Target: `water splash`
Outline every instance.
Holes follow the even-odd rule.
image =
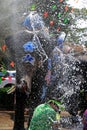
[[[48,94],[50,98],[55,97],[62,101],[65,104],[67,112],[68,110],[69,112],[71,108],[73,114],[77,114],[78,102],[79,104],[78,97],[79,97],[77,92],[80,90],[80,86],[82,81],[81,81],[83,77],[82,76],[79,72],[80,72],[80,70],[79,66],[76,65],[77,61],[79,63],[80,61],[76,58],[75,57],[72,53],[64,54],[63,51],[62,51],[57,47],[55,47],[53,51],[52,60],[52,72],[51,81],[51,85],[48,86]]]

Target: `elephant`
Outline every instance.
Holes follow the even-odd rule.
[[[72,87],[74,91],[75,86],[78,86],[79,88],[79,85],[74,84],[72,77],[76,79],[76,75],[73,75],[72,71],[77,71],[72,69],[75,68],[76,65],[75,64],[78,60],[75,59],[75,57],[67,55],[68,54],[63,55],[62,51],[58,48],[56,43],[54,39],[50,38],[50,39],[40,31],[36,34],[35,35],[30,31],[25,29],[17,32],[13,35],[9,36],[5,39],[5,42],[7,46],[11,56],[11,59],[15,62],[16,74],[16,98],[15,113],[15,117],[14,126],[13,130],[24,130],[24,105],[26,101],[27,96],[29,96],[29,101],[31,102],[32,100],[31,107],[33,108],[39,104],[40,103],[49,99],[53,96],[59,99],[61,97],[69,90],[67,89],[72,89]],[[50,67],[52,66],[52,80],[50,83],[50,85],[47,85],[46,82],[45,77],[49,67],[48,68],[48,59],[51,59],[52,61],[52,65],[49,65]],[[71,113],[70,108],[66,109],[73,115],[74,112],[73,109]],[[31,119],[33,110],[32,108],[30,115],[30,118],[28,119]],[[36,43],[32,45],[33,41],[35,43],[34,38],[36,38]],[[69,99],[71,100],[72,95],[74,95],[75,94],[71,94]],[[72,103],[71,101],[71,105],[72,109],[74,108]],[[43,95],[41,95],[41,90],[43,91]],[[75,108],[77,112],[79,108]],[[77,102],[74,102],[74,107],[76,103]],[[27,45],[29,45],[29,48],[27,48]],[[47,99],[43,99],[44,96]],[[36,100],[33,99],[36,98]],[[77,99],[78,101],[78,96]],[[38,42],[39,40],[39,44]]]
[[[5,42],[11,56],[12,61],[14,61],[16,70],[16,98],[15,113],[15,117],[14,126],[13,130],[24,130],[24,106],[27,96],[29,96],[31,92],[31,88],[33,88],[34,88],[34,85],[31,87],[31,83],[32,79],[36,73],[36,70],[41,70],[38,72],[44,73],[42,74],[42,78],[43,80],[46,73],[47,63],[47,57],[49,57],[50,53],[53,49],[53,47],[55,44],[53,45],[49,44],[53,41],[43,35],[44,34],[40,32],[37,34],[39,39],[40,43],[39,42],[39,46],[36,44],[38,44],[38,40],[34,47],[37,46],[36,48],[32,50],[32,48],[31,48],[31,52],[27,51],[26,46],[28,42],[32,42],[33,37],[34,39],[34,34],[32,32],[25,29],[17,32],[13,35],[9,36],[5,39]],[[40,73],[38,77],[38,74],[35,76],[40,79],[41,77]],[[43,82],[41,79],[41,84],[38,84],[41,86]],[[46,59],[45,61],[43,60]],[[31,43],[29,44],[31,45]],[[40,45],[40,49],[39,47]],[[45,66],[45,70],[44,68]]]

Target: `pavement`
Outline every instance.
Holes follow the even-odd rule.
[[[0,111],[0,130],[13,130],[14,122],[14,111]],[[27,121],[25,119],[25,124],[24,124],[26,128],[27,124]]]
[[[13,121],[11,118],[11,115],[9,115],[13,113],[9,111],[10,112],[6,111],[0,111],[0,130],[12,130],[14,122]]]

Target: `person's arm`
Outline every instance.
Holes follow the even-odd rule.
[[[57,113],[54,121],[50,116],[49,119],[52,123],[52,125],[53,129],[58,128],[60,125],[60,115],[61,114]]]

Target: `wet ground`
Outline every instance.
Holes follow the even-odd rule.
[[[14,111],[0,111],[0,130],[12,130],[14,123]],[[60,130],[82,130],[82,125],[77,125],[79,126],[72,126],[72,128],[63,128]],[[64,112],[60,115],[66,117],[66,118],[70,115],[66,112]],[[25,127],[27,127],[27,125],[28,115],[25,115]]]

